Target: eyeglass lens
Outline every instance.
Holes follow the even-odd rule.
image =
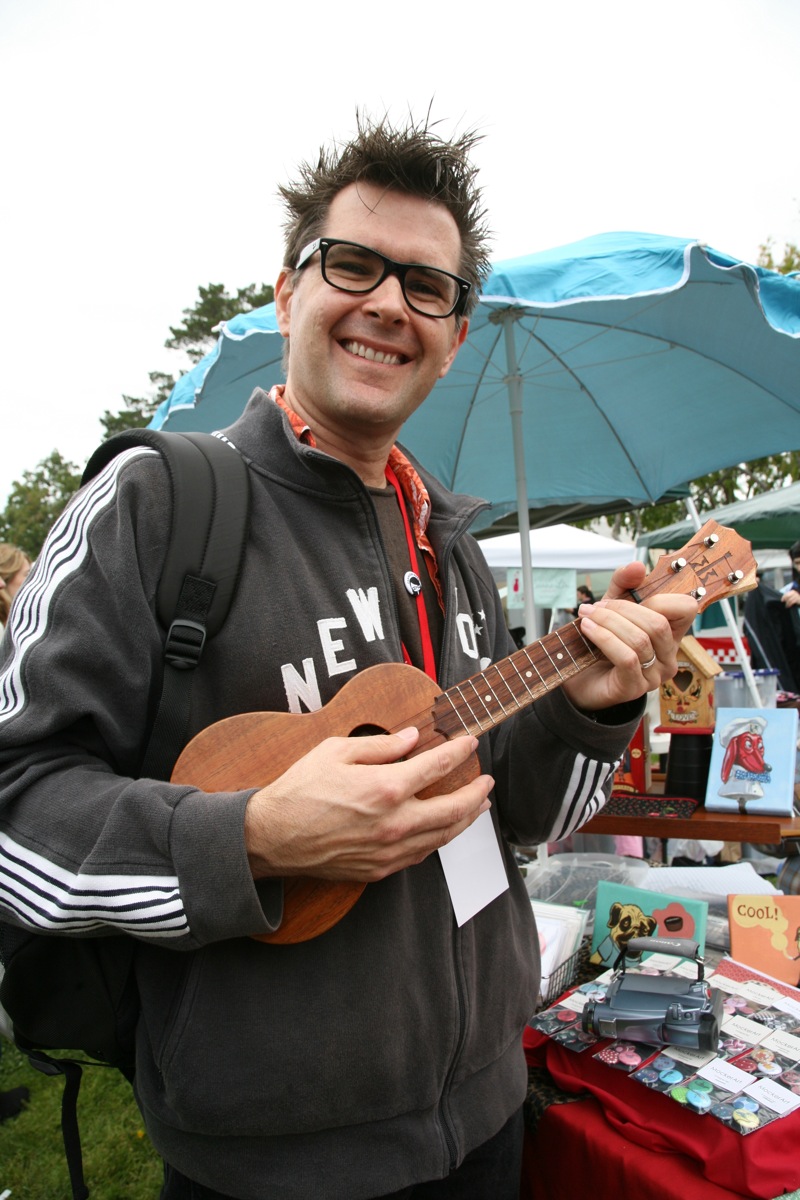
[[[358,293],[367,292],[376,287],[388,271],[383,259],[376,253],[364,247],[339,243],[327,247],[323,262],[323,273],[328,283],[342,290]],[[399,273],[404,295],[411,307],[425,314],[445,316],[453,310],[459,295],[459,287],[456,280],[438,269],[424,266],[403,267]]]

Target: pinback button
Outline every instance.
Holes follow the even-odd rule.
[[[748,1110],[754,1112],[758,1111],[759,1105],[752,1097],[746,1096],[739,1096],[733,1103],[734,1110]]]
[[[697,1112],[705,1112],[709,1110],[711,1106],[711,1101],[709,1095],[704,1091],[698,1091],[693,1088],[687,1091],[686,1100],[687,1105]]]
[[[702,1077],[698,1077],[692,1081],[691,1088],[697,1092],[710,1093],[713,1089],[713,1084],[708,1080]]]
[[[653,1062],[653,1066],[660,1070],[671,1070],[675,1065],[675,1060],[671,1057],[665,1054],[659,1054]]]
[[[733,1121],[743,1129],[755,1129],[760,1125],[760,1121],[756,1113],[748,1109],[738,1107],[733,1110]]]
[[[638,1072],[636,1078],[644,1084],[653,1084],[659,1081],[659,1072],[652,1068],[644,1068]]]
[[[687,1104],[688,1090],[685,1086],[677,1086],[672,1088],[671,1087],[669,1094],[673,1099],[682,1104]]]
[[[756,1071],[758,1064],[755,1059],[748,1055],[748,1056],[740,1058],[737,1063],[740,1069],[750,1073],[752,1073]]]
[[[618,1052],[612,1047],[606,1047],[597,1054],[596,1056],[599,1060],[612,1065],[617,1063],[619,1059]]]
[[[661,1071],[659,1077],[662,1082],[669,1085],[674,1085],[679,1084],[683,1078],[682,1072],[675,1070],[664,1070],[666,1071]]]

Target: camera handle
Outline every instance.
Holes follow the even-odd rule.
[[[698,971],[697,977],[698,981],[702,981],[704,977],[704,960],[699,951],[699,943],[693,939],[654,937],[630,938],[628,943],[622,948],[613,966],[614,970],[620,969],[624,975],[626,964],[626,952],[638,954],[648,951],[658,952],[684,958],[690,958],[695,961]]]

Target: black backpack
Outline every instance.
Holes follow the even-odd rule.
[[[107,440],[92,454],[81,480],[86,484],[122,450],[144,444],[160,451],[168,467],[172,493],[170,540],[157,596],[158,619],[166,632],[162,692],[139,776],[168,779],[186,740],[193,669],[199,665],[206,640],[216,634],[226,619],[241,568],[249,516],[249,481],[247,467],[238,452],[222,439],[203,434],[177,434],[141,429],[124,431]],[[84,1181],[77,1118],[77,1097],[84,1060],[50,1057],[48,1050],[80,1051],[100,1065],[116,1067],[132,1081],[134,1066],[134,1035],[140,1007],[133,972],[134,939],[125,935],[89,938],[41,935],[0,920],[0,958],[6,970],[0,985],[0,1002],[13,1022],[14,1040],[36,1068],[50,1075],[63,1075],[62,1128],[74,1200],[84,1200],[89,1194]]]

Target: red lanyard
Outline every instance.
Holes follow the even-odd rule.
[[[425,673],[436,682],[436,671],[435,658],[424,596],[421,585],[416,598],[416,603],[420,632]],[[408,548],[410,565],[414,573],[420,578],[416,547],[409,520],[404,496],[395,472],[387,465],[384,475],[395,490],[404,525]],[[411,665],[407,649],[403,645],[403,651],[405,662]]]

